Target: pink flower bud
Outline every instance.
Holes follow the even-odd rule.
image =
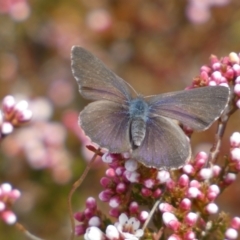
[[[147,211],[141,211],[139,215],[139,219],[141,222],[145,222],[148,218],[149,214]]]
[[[115,171],[113,168],[108,168],[110,169],[107,169],[105,173],[107,177],[112,178],[116,176]]]
[[[164,212],[162,216],[164,224],[169,228],[173,230],[174,231],[175,231],[180,227],[180,223],[177,219],[174,214],[168,212]]]
[[[173,206],[168,203],[161,203],[159,206],[159,210],[162,212],[173,212],[174,208]]]
[[[221,172],[221,170],[222,170],[220,166],[216,165],[213,165],[212,167],[213,175],[214,177],[218,177]]]
[[[235,229],[238,230],[240,229],[240,218],[238,217],[234,217],[231,221],[230,226]]]
[[[183,239],[179,236],[175,234],[171,234],[173,235],[169,236],[167,240],[181,240]]]
[[[112,180],[106,177],[102,177],[100,181],[100,184],[105,188],[109,188],[107,187],[111,186],[112,182]]]
[[[17,218],[15,214],[13,212],[9,211],[5,211],[1,213],[1,217],[5,223],[9,224],[10,225],[14,224],[16,222]]]
[[[240,74],[240,68],[239,64],[234,64],[233,67],[232,67],[236,75],[239,76]]]
[[[95,209],[97,208],[96,199],[92,197],[88,197],[86,201],[86,207],[88,208],[96,210]]]
[[[118,183],[116,188],[116,192],[120,194],[126,192],[126,190],[127,188],[125,183],[121,182],[119,183]]]
[[[235,132],[231,135],[230,140],[231,147],[235,148],[240,147],[240,133],[239,132]]]
[[[195,171],[193,166],[189,164],[187,164],[183,166],[183,172],[189,175],[195,174],[194,173]]]
[[[233,148],[230,153],[231,153],[231,159],[234,161],[240,161],[240,148]]]
[[[112,225],[108,225],[106,229],[106,235],[107,239],[112,240],[119,239],[119,232],[116,227]]]
[[[101,222],[99,218],[100,217],[94,216],[90,218],[88,222],[88,225],[91,226],[96,226],[97,227],[101,225]]]
[[[16,103],[14,97],[9,95],[10,96],[6,96],[3,100],[2,103],[3,111],[7,113],[11,112],[13,109]]]
[[[186,174],[182,174],[179,179],[178,182],[179,186],[181,187],[185,187],[189,185],[189,178]]]
[[[166,182],[170,179],[170,175],[168,171],[162,170],[160,171],[158,171],[157,178],[157,180],[161,183],[165,183]]]
[[[112,196],[114,194],[112,190],[108,189],[105,190],[101,192],[100,191],[99,198],[99,199],[104,202],[108,202]]]
[[[7,135],[13,132],[13,128],[14,129],[12,124],[8,122],[3,122],[2,126],[1,127],[1,131],[3,135]]]
[[[145,187],[150,189],[153,188],[153,187],[155,183],[153,179],[148,179],[144,180],[144,183],[143,183]]]
[[[109,215],[113,217],[118,218],[120,214],[120,212],[118,208],[114,208],[109,211]]]
[[[188,231],[188,232],[184,234],[184,239],[187,240],[196,240],[196,236],[194,232],[192,231]]]
[[[212,178],[213,174],[213,172],[211,168],[202,168],[199,173],[200,178],[204,180],[208,180]]]
[[[228,228],[225,233],[225,237],[229,240],[234,240],[238,238],[238,233],[235,229],[231,228]]]
[[[109,206],[113,208],[115,208],[119,207],[120,203],[120,199],[119,196],[116,196],[112,197],[109,201]]]
[[[198,215],[197,214],[193,212],[189,212],[185,217],[184,222],[185,220],[185,224],[186,223],[190,226],[192,226],[196,224],[198,217]]]
[[[190,210],[192,203],[190,199],[186,198],[185,198],[180,202],[179,206],[182,210],[186,211]]]
[[[193,180],[191,181],[189,186],[192,187],[200,188],[201,187],[201,183],[200,182],[196,180]]]
[[[234,93],[238,96],[240,96],[240,84],[236,84],[234,87]]]
[[[154,191],[152,195],[154,198],[159,198],[162,194],[162,190],[158,188],[155,190]]]
[[[221,83],[220,82],[222,76],[221,72],[217,71],[214,71],[211,75],[211,80],[216,81],[217,83]]]
[[[229,55],[229,59],[231,63],[235,63],[239,64],[240,62],[240,60],[238,54],[234,52],[231,52]]]
[[[144,197],[148,197],[152,195],[152,191],[151,190],[146,188],[142,188],[141,191],[141,192]]]
[[[232,183],[236,180],[236,176],[237,177],[235,173],[227,173],[224,177],[224,183],[226,184],[230,184]]]
[[[199,189],[195,187],[190,187],[187,192],[187,197],[192,198],[197,198],[201,193]]]
[[[218,211],[218,206],[214,203],[209,203],[205,208],[208,213],[211,214],[216,214]]]
[[[130,159],[126,161],[124,167],[125,165],[126,170],[130,172],[133,172],[137,170],[138,166],[138,162],[136,160]]]
[[[139,210],[139,204],[138,203],[134,201],[135,202],[131,202],[129,208],[130,213],[137,213]]]
[[[235,80],[235,84],[236,84],[240,83],[240,76],[238,76]]]

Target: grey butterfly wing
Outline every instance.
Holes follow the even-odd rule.
[[[73,75],[77,81],[79,86],[79,90],[82,96],[87,99],[95,100],[99,100],[103,99],[110,100],[116,102],[122,102],[130,99],[131,95],[129,89],[129,87],[126,82],[115,74],[110,70],[96,57],[88,51],[81,47],[77,46],[73,46],[71,54],[72,66]]]
[[[186,136],[183,132],[181,128],[172,120],[164,117],[154,117],[148,119],[146,129],[146,134],[141,146],[133,150],[132,154],[133,158],[139,161],[148,167],[153,167],[159,169],[164,168],[162,169],[179,168],[190,159],[191,154],[191,150],[190,146],[189,141]]]
[[[188,126],[196,130],[201,131],[208,128],[221,114],[225,108],[228,102],[230,93],[229,88],[221,86],[207,86],[209,87],[204,87],[188,90],[162,94],[151,97],[147,100],[150,106],[150,115],[155,115],[164,116],[170,118],[175,119]]]
[[[109,101],[105,100],[101,100],[90,103],[86,106],[80,114],[79,119],[79,123],[85,133],[92,141],[96,143],[101,147],[106,148],[113,153],[117,153],[128,152],[131,148],[129,136],[129,118],[128,118],[126,106]]]

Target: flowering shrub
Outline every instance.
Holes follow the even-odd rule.
[[[240,54],[230,53],[229,56],[219,59],[215,56],[210,56],[210,65],[201,67],[200,75],[195,77],[190,88],[219,85],[229,87],[232,93],[231,98],[224,112],[218,121],[216,137],[209,154],[203,151],[199,152],[187,163],[182,168],[175,170],[159,170],[145,167],[126,155],[106,153],[102,156],[102,160],[108,165],[105,175],[100,181],[103,189],[99,194],[99,199],[109,205],[110,209],[108,214],[104,213],[97,205],[96,197],[89,197],[86,201],[86,207],[84,211],[75,213],[75,219],[79,222],[75,229],[76,235],[84,235],[85,240],[118,240],[127,239],[131,240],[144,239],[160,239],[176,240],[185,239],[189,240],[196,239],[237,239],[240,226],[240,217],[232,217],[219,208],[216,200],[223,191],[234,182],[240,169],[240,132],[235,132],[231,134],[229,153],[225,156],[220,155],[221,142],[226,125],[230,117],[240,106]],[[183,127],[190,138],[192,132],[187,127]],[[216,163],[219,159],[224,160],[223,164]]]

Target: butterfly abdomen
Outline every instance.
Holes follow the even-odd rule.
[[[138,147],[140,146],[145,136],[146,132],[146,124],[148,117],[149,111],[149,107],[147,103],[141,98],[139,98],[141,97],[134,99],[130,102],[129,109],[129,114],[131,122],[130,129],[131,143],[132,141],[133,146]]]
[[[134,118],[131,123],[130,128],[131,134],[131,138],[133,146],[138,147],[140,146],[145,136],[146,132],[146,122],[141,118]]]

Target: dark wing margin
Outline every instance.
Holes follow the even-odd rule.
[[[164,117],[156,117],[148,120],[147,125],[146,131],[146,135],[143,141],[141,146],[134,150],[133,150],[132,154],[133,158],[139,161],[146,166],[155,168],[160,169],[171,169],[178,168],[182,166],[190,159],[191,155],[191,150],[189,141],[186,136],[183,132],[181,128],[173,121]]]
[[[193,129],[200,131],[207,129],[223,112],[229,100],[230,94],[230,89],[226,87],[222,86],[210,86],[206,87],[203,87],[187,90],[162,94],[151,97],[147,100],[150,106],[150,115],[154,116],[156,115],[163,116],[180,121],[183,124]]]
[[[87,99],[94,100],[99,100],[104,99],[116,102],[122,102],[128,100],[130,100],[131,96],[129,89],[129,87],[125,81],[119,77],[105,66],[104,63],[84,48],[77,46],[73,46],[71,52],[71,63],[73,75],[77,81],[79,86],[79,90],[83,97]]]
[[[101,148],[107,148],[110,152],[115,153],[119,153],[126,152],[130,151],[131,147],[129,136],[129,121],[126,110],[122,105],[112,102],[105,100],[98,100],[100,101],[93,102],[87,105],[80,114],[79,119],[79,123],[85,133],[93,142],[98,144]]]

